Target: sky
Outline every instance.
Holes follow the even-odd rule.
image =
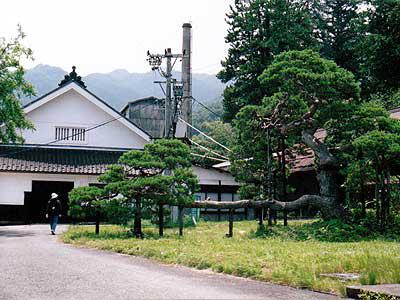
[[[17,24],[21,25],[27,36],[23,43],[33,50],[35,60],[25,64],[28,69],[38,64],[46,64],[70,70],[72,65],[76,65],[78,73],[82,75],[93,73],[105,73],[118,69],[126,69],[130,72],[141,73],[151,71],[146,59],[147,50],[153,53],[163,53],[165,48],[172,48],[173,53],[180,53],[182,49],[182,23],[189,22],[193,25],[192,48],[192,68],[194,73],[216,74],[220,69],[220,62],[226,55],[228,47],[224,40],[228,28],[224,18],[234,0],[95,0],[13,0],[2,2],[2,16],[0,20],[0,37],[11,37],[16,35]],[[179,62],[175,69],[179,69]]]

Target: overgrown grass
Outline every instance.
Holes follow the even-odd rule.
[[[400,246],[395,237],[388,239],[378,236],[369,236],[364,232],[353,233],[355,229],[343,228],[334,224],[308,221],[291,221],[288,228],[278,224],[271,230],[263,231],[257,230],[257,225],[255,221],[234,222],[234,238],[225,238],[228,223],[200,222],[197,227],[186,228],[183,237],[179,237],[176,229],[167,229],[163,238],[158,237],[156,228],[147,226],[144,230],[146,238],[141,240],[131,237],[128,228],[117,226],[102,226],[100,235],[96,236],[93,227],[81,226],[72,227],[63,237],[64,242],[84,246],[151,258],[166,263],[179,264],[200,269],[212,269],[213,271],[289,285],[297,287],[343,294],[345,286],[355,284],[400,283]],[[358,280],[347,282],[321,276],[325,273],[358,273],[362,277]],[[341,236],[353,242],[338,242]]]

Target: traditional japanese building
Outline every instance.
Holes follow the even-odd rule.
[[[45,209],[49,196],[53,192],[59,194],[63,205],[63,216],[68,209],[68,192],[74,187],[98,184],[97,177],[106,170],[108,165],[115,163],[124,152],[135,149],[143,149],[145,144],[151,143],[153,136],[88,90],[85,84],[77,74],[73,66],[73,71],[60,82],[59,87],[31,102],[23,108],[26,118],[32,122],[35,129],[20,131],[26,142],[22,145],[6,144],[0,144],[0,222],[44,222]],[[194,172],[198,175],[201,186],[211,186],[213,190],[218,191],[215,197],[235,199],[235,195],[238,185],[229,173],[206,169],[194,166]],[[223,193],[229,190],[229,196]],[[66,217],[63,221],[69,221]]]

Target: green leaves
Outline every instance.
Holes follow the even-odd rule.
[[[180,141],[175,139],[163,139],[150,144],[145,145],[145,151],[152,157],[154,161],[158,160],[164,164],[167,169],[186,168],[191,166],[190,155],[190,148],[188,147]]]
[[[68,214],[74,218],[83,219],[87,217],[94,216],[94,210],[100,206],[100,198],[104,196],[105,194],[103,190],[97,187],[89,186],[84,187],[78,187],[73,189],[69,194],[69,209]]]
[[[300,132],[304,129],[313,129],[324,128],[328,124],[332,124],[332,130],[341,118],[352,115],[355,105],[359,103],[359,86],[351,72],[337,66],[335,62],[324,59],[317,53],[311,50],[289,51],[277,55],[271,64],[262,74],[259,79],[266,95],[260,105],[248,105],[241,109],[234,120],[235,136],[237,140],[232,157],[233,162],[232,169],[238,180],[246,182],[247,186],[241,190],[246,195],[253,193],[258,197],[263,191],[268,190],[269,172],[275,173],[275,186],[280,184],[281,168],[278,164],[280,154],[282,134],[285,135],[285,141],[287,148],[301,142]],[[268,165],[268,152],[277,154]],[[347,122],[338,123],[339,128]],[[266,129],[268,124],[270,130]]]
[[[122,208],[132,209],[133,205],[138,201],[144,206],[151,207],[160,203],[173,205],[194,202],[193,192],[197,189],[198,181],[191,169],[190,150],[188,146],[177,140],[169,139],[161,139],[146,145],[143,151],[137,150],[130,151],[125,153],[120,157],[118,165],[114,165],[109,167],[105,174],[99,176],[99,181],[105,183],[104,189],[90,187],[76,188],[70,193],[71,203],[70,214],[79,217],[85,216],[85,211],[83,203],[90,202],[89,208],[100,208],[106,215],[110,215],[109,210],[116,210],[118,206],[124,211]]]
[[[318,27],[322,40],[321,54],[326,58],[333,60],[340,66],[356,74],[359,74],[359,66],[360,62],[359,51],[360,44],[365,37],[364,23],[366,18],[362,5],[366,5],[363,0],[325,0],[321,1],[317,1],[318,5],[317,10]]]
[[[365,55],[364,62],[365,75],[369,90],[385,92],[389,89],[399,89],[400,85],[400,73],[398,67],[400,63],[400,46],[399,42],[400,26],[400,2],[396,0],[375,0],[371,1],[374,8],[369,10],[369,17],[370,21],[368,25],[368,33],[363,50]]]
[[[204,122],[202,125],[202,131],[223,145],[230,149],[234,143],[234,138],[232,126],[228,123],[224,123],[221,121],[214,121],[210,122]],[[223,159],[228,156],[228,151],[201,135],[192,136],[193,144],[192,152],[196,153],[202,156],[207,156],[208,155],[211,157]],[[205,157],[201,157],[193,156],[194,159],[198,165],[202,165],[208,167],[216,164],[218,161]],[[198,144],[211,150],[211,152],[197,145]]]
[[[306,50],[302,51],[291,51],[285,52],[277,56],[269,68],[267,68],[259,78],[263,88],[267,91],[267,96],[264,100],[265,103],[271,102],[276,103],[276,98],[285,101],[285,109],[280,112],[281,118],[287,123],[300,118],[304,114],[310,110],[312,105],[318,105],[318,112],[316,115],[321,127],[328,120],[334,116],[338,108],[349,103],[357,102],[359,98],[360,89],[358,84],[355,79],[353,74],[339,67],[332,61],[327,60],[323,58],[317,53],[311,50]]]
[[[369,157],[374,160],[381,160],[385,161],[393,158],[397,158],[400,151],[400,133],[392,133],[384,131],[378,130],[374,130],[363,135],[355,139],[352,144],[356,149],[361,151],[365,156]]]
[[[233,82],[224,92],[224,115],[227,120],[233,119],[238,111],[246,105],[260,103],[264,95],[264,91],[257,80],[258,76],[270,65],[276,55],[284,51],[293,50],[318,49],[318,42],[314,33],[315,23],[312,17],[308,4],[301,1],[273,0],[253,0],[249,1],[236,1],[227,15],[227,22],[229,26],[226,41],[229,45],[228,55],[222,63],[223,69],[217,76],[225,83]]]
[[[18,34],[16,38],[9,40],[0,37],[0,126],[2,126],[0,133],[0,142],[7,143],[22,143],[23,139],[19,132],[20,129],[33,129],[33,124],[26,119],[19,99],[24,96],[33,96],[34,92],[33,88],[24,78],[24,70],[22,63],[22,59],[32,59],[32,51],[21,44],[24,34],[18,26]]]
[[[119,159],[119,163],[125,166],[130,167],[135,170],[142,171],[157,169],[162,170],[166,168],[165,162],[161,161],[161,157],[155,156],[150,153],[146,151],[134,150],[136,151],[130,151],[123,154]]]

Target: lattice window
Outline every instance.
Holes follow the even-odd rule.
[[[84,142],[86,139],[86,129],[84,128],[64,127],[56,127],[55,130],[55,139],[58,140],[62,140],[76,142]]]

